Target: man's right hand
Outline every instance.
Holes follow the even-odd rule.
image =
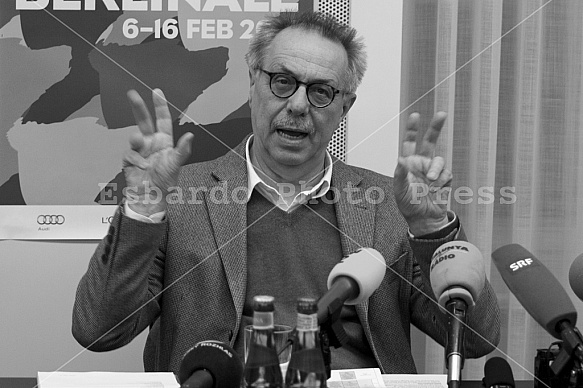
[[[140,214],[147,216],[166,210],[166,196],[177,183],[181,166],[186,162],[191,152],[192,133],[188,132],[182,136],[174,148],[172,118],[163,92],[159,89],[153,89],[152,96],[156,119],[154,123],[144,101],[135,90],[130,90],[127,94],[139,131],[130,137],[130,148],[123,157],[123,167],[126,180],[126,200],[130,209]]]

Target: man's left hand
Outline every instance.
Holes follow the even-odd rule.
[[[451,188],[452,175],[451,171],[445,168],[445,160],[441,157],[435,157],[434,153],[437,141],[447,116],[445,112],[436,112],[420,143],[417,138],[420,131],[420,115],[416,113],[411,114],[407,123],[407,130],[394,176],[395,180],[395,196],[398,207],[408,224],[411,232],[415,237],[431,233],[440,229],[448,223],[447,210],[449,195]]]

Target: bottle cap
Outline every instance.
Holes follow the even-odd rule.
[[[302,298],[298,298],[297,303],[297,312],[303,314],[316,314],[317,312],[317,303],[315,299],[313,298],[308,297],[304,297]]]
[[[272,312],[275,310],[274,307],[274,297],[272,296],[262,295],[258,295],[253,298],[253,307],[254,311],[265,312]]]

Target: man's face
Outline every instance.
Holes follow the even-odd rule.
[[[293,169],[303,176],[318,172],[322,169],[326,148],[334,132],[356,98],[355,94],[341,93],[337,94],[331,104],[324,108],[316,108],[308,102],[306,86],[302,85],[290,98],[280,98],[274,95],[270,88],[270,76],[259,70],[251,73],[250,103],[254,138],[252,152],[262,165],[266,167],[277,175]],[[347,55],[342,45],[331,41],[314,32],[308,32],[295,28],[288,28],[278,34],[268,49],[262,70],[277,73],[286,73],[305,83],[325,83],[337,89],[343,89],[345,85],[343,79],[347,65]]]

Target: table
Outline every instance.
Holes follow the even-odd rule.
[[[37,382],[36,377],[32,378],[27,377],[23,378],[21,377],[17,378],[5,377],[0,379],[0,388],[32,388],[36,386]],[[481,381],[463,381],[462,384],[462,388],[483,388]],[[516,388],[533,388],[534,386],[533,381],[516,381]]]

